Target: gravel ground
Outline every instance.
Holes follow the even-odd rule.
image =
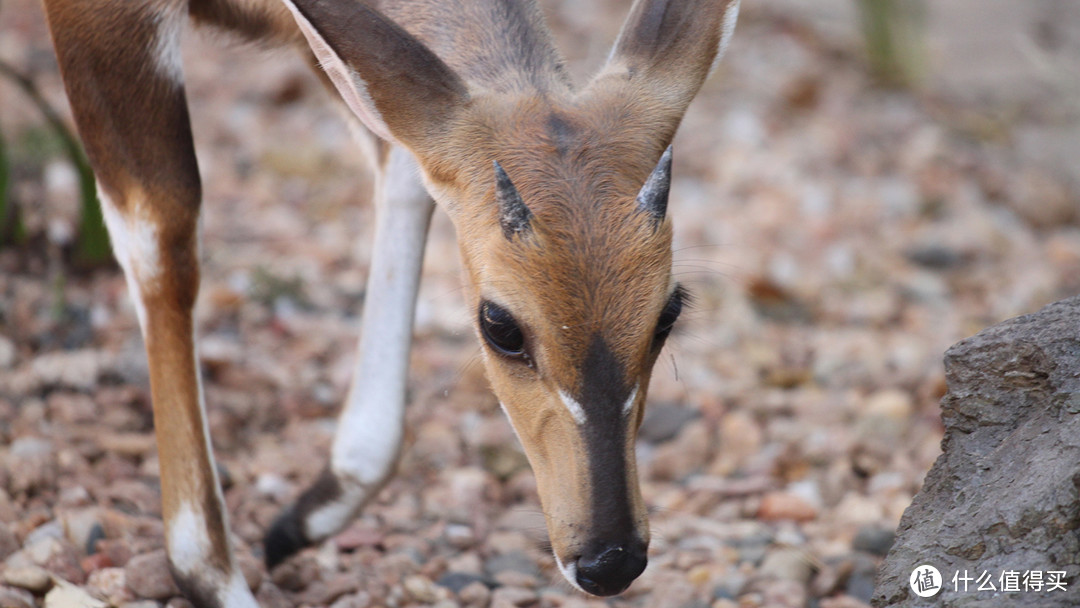
[[[693,105],[677,138],[672,208],[676,229],[676,270],[696,302],[656,367],[637,457],[654,534],[648,569],[624,596],[603,601],[585,598],[563,582],[549,554],[533,475],[483,376],[460,289],[456,248],[447,218],[436,215],[419,306],[405,453],[396,478],[348,530],[268,573],[262,565],[261,535],[275,516],[322,468],[348,379],[370,253],[369,177],[334,108],[301,62],[193,33],[184,43],[188,86],[205,193],[204,282],[197,311],[210,424],[242,567],[263,606],[442,606],[641,607],[864,606],[895,527],[938,453],[942,431],[936,402],[945,390],[940,354],[952,343],[988,325],[1080,291],[1080,212],[1076,191],[1065,178],[1014,153],[1010,119],[934,95],[878,90],[852,50],[766,4],[747,6],[724,65]],[[29,232],[44,235],[31,248],[0,250],[0,463],[0,607],[94,605],[86,594],[110,605],[143,608],[185,606],[165,570],[158,481],[144,354],[123,279],[115,268],[80,274],[62,271],[61,248],[72,231],[74,175],[59,159],[17,166],[12,192],[24,203]],[[39,7],[33,0],[8,0],[0,13],[0,55],[33,72],[48,98],[65,108]],[[577,74],[602,59],[625,9],[600,1],[586,13],[569,1],[548,11]],[[0,86],[0,123],[9,142],[28,141],[40,120],[17,91]],[[1014,119],[1052,125],[1053,115],[1019,108]]]

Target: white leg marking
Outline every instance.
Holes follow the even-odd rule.
[[[716,70],[727,49],[734,32],[740,8],[740,0],[734,0],[725,12],[722,23],[722,30],[717,53],[711,66],[709,72],[709,76]]]
[[[219,592],[219,599],[223,608],[259,608],[245,579],[239,569],[234,567],[227,586]]]
[[[377,212],[376,236],[364,310],[358,356],[352,382],[332,451],[333,470],[363,485],[376,485],[385,478],[396,460],[402,435],[405,389],[414,310],[424,243],[431,206],[430,199],[420,183],[418,170],[410,153],[396,146],[391,152],[380,194],[383,198]]]
[[[636,400],[638,393],[639,385],[635,385],[623,407],[623,411],[624,415],[629,414],[632,410]]]
[[[233,561],[231,551],[229,557],[229,572],[224,572],[208,567],[211,547],[206,528],[206,522],[204,514],[190,503],[183,503],[168,527],[167,540],[170,560],[173,566],[180,575],[190,577],[213,589],[221,605],[225,608],[257,608],[257,605],[242,574]]]
[[[308,41],[320,65],[330,78],[348,106],[365,125],[378,136],[389,142],[395,142],[368,91],[366,82],[334,52],[330,46],[291,1],[285,0],[285,4],[292,14],[302,32]]]
[[[157,225],[151,220],[140,215],[141,201],[137,200],[129,201],[130,210],[127,215],[122,214],[111,200],[99,186],[98,193],[104,219],[109,235],[114,254],[123,270],[144,337],[146,333],[146,313],[144,301],[147,290],[155,288],[161,274],[160,254]]]
[[[574,588],[583,593],[587,593],[578,583],[576,580],[576,563],[564,564],[561,560],[558,555],[553,552],[553,554],[559,570],[564,577]]]
[[[334,534],[354,518],[364,503],[368,491],[364,488],[353,486],[342,487],[342,495],[335,501],[322,506],[309,514],[304,522],[305,532],[308,539],[322,539]]]
[[[190,503],[184,502],[181,506],[169,525],[167,539],[170,558],[174,567],[182,574],[189,575],[203,567],[210,556],[211,547],[209,538],[206,528],[207,524],[204,514]]]
[[[581,404],[572,397],[559,388],[558,392],[564,404],[571,414],[578,425],[584,425],[587,421],[586,414]]]
[[[183,72],[180,40],[184,22],[184,15],[178,10],[167,10],[160,13],[157,35],[155,41],[155,48],[153,52],[158,72],[178,87],[183,84]],[[177,3],[177,7],[186,6],[181,3]]]
[[[314,511],[304,522],[309,539],[318,540],[341,529],[390,475],[397,460],[403,432],[406,383],[414,313],[425,239],[433,205],[420,180],[415,160],[404,148],[393,147],[379,191],[375,241],[356,363],[352,382],[332,448],[331,468],[341,487],[342,494],[337,500]]]

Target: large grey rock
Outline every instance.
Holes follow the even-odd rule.
[[[944,426],[943,452],[927,475],[924,486],[902,518],[895,543],[879,574],[873,601],[874,606],[1033,606],[1048,608],[1080,605],[1080,366],[1080,297],[1074,297],[990,328],[951,347],[944,357],[949,390],[941,403]],[[912,570],[925,563],[938,568],[945,582],[940,593],[932,598],[921,599],[908,587]],[[996,591],[979,591],[975,580],[963,592],[963,572],[974,578],[988,572]],[[1042,591],[1024,590],[1024,576],[1027,571],[1042,571]],[[1046,591],[1050,571],[1065,571],[1066,590]],[[1017,571],[1020,592],[1003,592],[1001,577]],[[953,576],[960,575],[954,590]]]

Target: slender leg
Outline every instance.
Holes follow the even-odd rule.
[[[386,482],[397,461],[403,430],[406,384],[414,311],[426,237],[434,203],[420,182],[419,171],[410,153],[400,148],[379,144],[383,173],[377,188],[377,215],[373,257],[367,287],[357,360],[352,383],[339,423],[328,468],[275,523],[266,537],[266,562],[271,568],[304,546],[320,541],[343,529]]]
[[[179,55],[179,38],[187,7],[174,0],[99,2],[84,0],[47,0],[46,8],[69,99],[98,182],[103,211],[116,256],[123,269],[137,311],[148,354],[154,419],[161,467],[162,503],[168,553],[173,574],[186,596],[199,608],[249,608],[257,605],[233,559],[221,493],[211,453],[196,357],[192,312],[199,286],[197,229],[201,189],[186,106]]]

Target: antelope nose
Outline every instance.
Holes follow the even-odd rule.
[[[585,551],[577,561],[576,579],[579,586],[588,593],[599,596],[611,596],[622,592],[642,573],[647,564],[646,547],[644,543],[633,543],[629,544],[604,544],[596,546],[592,551]]]

